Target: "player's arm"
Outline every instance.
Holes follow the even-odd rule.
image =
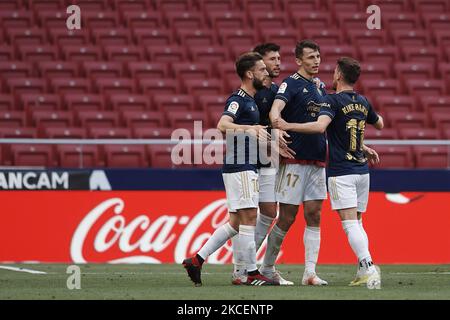
[[[373,125],[376,129],[380,130],[383,129],[384,125],[384,123],[383,119],[381,115],[378,115],[378,119]]]
[[[377,164],[380,163],[380,159],[378,153],[373,149],[365,145],[363,145],[363,151],[368,160],[373,164]]]
[[[312,134],[325,133],[326,129],[332,120],[329,116],[325,115],[320,115],[317,120],[318,121],[313,122],[303,123],[289,123],[280,118],[277,119],[274,125],[278,128],[287,131],[292,131],[305,134]]]
[[[272,124],[276,119],[281,118],[281,113],[285,106],[286,106],[286,102],[283,100],[279,99],[275,99],[272,105],[271,110],[269,114],[269,118]]]
[[[222,115],[222,116],[219,121],[217,127],[218,130],[225,134],[226,133],[230,131],[234,132],[237,131],[241,130],[250,133],[254,133],[259,137],[263,138],[270,139],[270,134],[265,130],[268,126],[254,125],[244,125],[236,124],[234,123],[234,119],[230,116],[226,115]]]

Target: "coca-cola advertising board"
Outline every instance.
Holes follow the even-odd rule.
[[[2,208],[0,228],[0,262],[13,262],[116,263],[179,263],[187,256],[194,254],[214,231],[216,227],[227,221],[228,216],[224,191],[10,191],[0,193]],[[448,232],[450,217],[449,194],[444,192],[390,194],[371,192],[368,211],[364,216],[364,226],[369,236],[371,253],[377,263],[450,263],[450,239]],[[324,204],[321,226],[321,245],[319,263],[328,264],[355,262],[337,214],[331,211],[328,199]],[[304,263],[303,233],[304,225],[303,213],[300,209],[297,219],[284,241],[278,263]],[[232,256],[231,247],[226,245],[209,257],[209,263],[230,263]],[[259,254],[260,260],[264,250],[264,246]]]

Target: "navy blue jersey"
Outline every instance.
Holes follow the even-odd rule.
[[[257,171],[257,143],[256,138],[251,138],[253,147],[250,149],[250,138],[242,133],[230,140],[230,136],[227,136],[227,145],[223,168],[223,172],[226,173],[238,172],[250,170]],[[244,125],[258,125],[260,120],[260,114],[254,98],[249,95],[243,90],[239,89],[227,99],[223,114],[232,117],[235,124]]]
[[[260,90],[256,93],[254,98],[259,110],[260,114],[260,125],[267,126],[270,124],[269,115],[272,105],[279,88],[275,83],[272,83],[270,88],[265,87],[264,89]]]
[[[281,117],[286,121],[290,123],[304,123],[316,121],[320,112],[320,105],[325,94],[325,90],[319,90],[313,82],[305,78],[299,74],[295,73],[284,80],[280,87],[275,99],[281,99],[287,103],[281,113]],[[311,160],[325,162],[326,158],[326,140],[324,134],[303,134],[295,132],[288,132],[291,137],[292,143],[288,146],[296,152],[295,159],[300,160]]]
[[[355,174],[365,174],[369,172],[367,160],[363,151],[364,133],[366,123],[375,124],[379,118],[366,98],[353,91],[345,91],[335,94],[327,95],[324,99],[325,103],[319,115],[328,115],[332,120],[327,129],[327,135],[329,146],[329,158],[328,171],[329,176],[337,176]]]

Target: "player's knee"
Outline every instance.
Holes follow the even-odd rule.
[[[320,225],[321,217],[321,212],[322,211],[319,210],[315,211],[305,212],[305,220],[308,226],[316,226]]]

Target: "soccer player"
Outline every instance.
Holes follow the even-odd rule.
[[[327,285],[327,282],[318,277],[315,270],[320,246],[320,217],[323,200],[327,198],[325,165],[326,151],[326,139],[323,133],[307,135],[296,132],[288,132],[292,141],[289,147],[295,151],[295,159],[284,159],[280,166],[277,179],[276,199],[279,203],[279,215],[278,220],[268,236],[267,249],[260,272],[266,274],[268,270],[275,270],[274,265],[284,238],[288,230],[295,220],[300,204],[303,204],[306,225],[303,237],[305,249],[305,270],[302,279],[302,285]],[[313,80],[319,69],[320,61],[320,48],[314,41],[305,40],[297,43],[295,50],[296,61],[299,66],[298,71],[283,81],[276,96],[270,112],[270,119],[272,123],[281,116],[289,122],[303,123],[316,121],[320,110],[319,103],[325,93],[323,89],[317,88]]]
[[[277,205],[275,199],[275,185],[277,169],[269,164],[261,164],[258,171],[259,185],[259,212],[257,216],[255,232],[255,237],[256,251],[258,251],[266,236],[270,227],[277,215]],[[270,131],[270,124],[269,113],[279,87],[272,81],[280,75],[280,46],[273,43],[264,43],[256,46],[253,51],[258,53],[262,56],[268,72],[268,76],[264,82],[264,88],[260,90],[256,93],[254,98],[259,110],[260,116],[259,124],[263,126],[268,126]],[[233,247],[234,271],[232,277],[232,283],[236,285],[245,283],[246,279],[246,274],[245,265],[239,258],[239,248],[237,245],[237,235],[231,239]],[[293,285],[294,283],[281,277],[280,273],[271,269],[263,270],[262,274],[269,278],[277,281],[282,285]]]
[[[381,288],[380,270],[373,263],[368,246],[368,237],[362,226],[361,214],[366,211],[369,193],[369,172],[364,143],[364,132],[366,123],[373,125],[377,129],[381,130],[384,126],[382,117],[376,114],[367,98],[354,91],[354,86],[360,75],[360,67],[359,62],[351,58],[345,57],[338,60],[333,77],[333,84],[336,94],[329,95],[324,98],[320,113],[316,122],[304,123],[287,123],[281,118],[275,119],[275,125],[282,129],[305,134],[322,134],[326,130],[329,143],[328,185],[331,201],[332,209],[338,211],[345,232],[348,238],[349,243],[359,262],[359,267],[356,277],[349,285],[353,286],[366,284],[368,288]],[[369,154],[371,161],[378,162],[379,160],[376,154]]]
[[[227,146],[226,157],[223,167],[223,177],[227,198],[228,207],[230,214],[230,221],[217,229],[195,256],[184,260],[183,264],[190,278],[196,286],[201,286],[201,270],[204,260],[219,248],[229,239],[238,234],[238,243],[240,258],[244,263],[248,274],[245,284],[250,285],[278,285],[278,282],[273,281],[260,274],[256,265],[255,229],[258,203],[258,184],[257,161],[252,161],[252,154],[258,154],[254,147],[256,138],[266,142],[271,137],[264,126],[260,125],[260,114],[254,99],[256,92],[264,88],[263,82],[268,75],[266,67],[260,54],[253,52],[249,52],[240,56],[236,63],[236,71],[242,81],[240,89],[228,98],[223,114],[217,126],[219,130],[227,135]]]

